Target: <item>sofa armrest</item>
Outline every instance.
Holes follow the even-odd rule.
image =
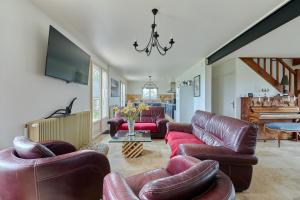
[[[158,128],[160,125],[165,125],[166,127],[166,124],[170,121],[168,120],[163,118],[159,118],[156,120],[156,124]]]
[[[257,164],[258,161],[256,156],[249,154],[241,154],[229,149],[222,146],[212,146],[204,144],[180,144],[179,147],[179,155],[183,155],[192,156],[202,160],[210,159],[211,160],[216,160],[223,164],[248,165],[253,165]]]
[[[103,200],[137,200],[139,199],[134,193],[129,186],[124,178],[118,173],[110,173],[104,178],[103,191]]]
[[[60,155],[69,153],[77,151],[76,150],[76,148],[71,144],[67,142],[61,141],[57,141],[51,140],[53,141],[44,141],[39,143],[45,146],[51,150],[55,155]]]
[[[157,118],[156,124],[159,134],[160,132],[161,138],[164,138],[166,133],[167,133],[167,123],[169,122],[168,120],[163,118],[159,118],[158,120]]]
[[[117,132],[120,125],[126,121],[124,119],[120,117],[121,118],[113,118],[107,121],[109,122],[107,122],[110,126],[110,135],[113,136],[114,136],[116,132]]]
[[[72,196],[74,200],[87,199],[86,195],[89,194],[88,199],[100,199],[102,192],[103,179],[110,171],[110,167],[109,162],[105,155],[98,153],[94,151],[87,150],[83,150],[74,152],[53,157],[44,158],[36,160],[35,166],[35,176],[38,186],[40,194],[46,196],[49,194],[55,194],[63,199],[66,197],[70,197],[70,188],[72,188],[72,191],[78,191]]]
[[[125,122],[126,121],[122,118],[113,118],[107,121],[109,122],[106,123],[111,124],[115,124],[119,125]]]
[[[191,124],[183,123],[176,123],[170,122],[168,123],[167,124],[167,133],[171,131],[178,131],[187,133],[191,133],[192,135],[192,131],[193,129]]]

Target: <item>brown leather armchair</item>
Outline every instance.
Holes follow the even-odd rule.
[[[168,131],[165,139],[170,146],[172,151],[171,157],[177,155],[183,155],[192,156],[201,160],[205,160],[209,159],[218,161],[220,164],[220,169],[230,177],[235,187],[235,190],[239,192],[249,188],[251,182],[253,167],[258,161],[255,152],[257,132],[257,127],[250,123],[229,117],[217,115],[202,111],[196,111],[195,115],[193,116],[191,124],[168,123]]]
[[[168,121],[165,117],[164,108],[162,107],[154,106],[149,108],[149,110],[145,110],[141,113],[140,117],[135,123],[135,130],[149,130],[152,138],[164,138],[166,133],[167,129],[166,125]],[[113,118],[108,121],[108,123],[110,126],[110,135],[113,137],[118,130],[128,130],[128,126],[126,120],[120,116],[116,116],[118,117]]]
[[[165,170],[162,168],[129,177],[125,179],[119,173],[112,173],[106,176],[104,180],[103,193],[103,200],[137,200],[141,199],[146,200],[155,200],[159,199],[164,200],[185,199],[202,200],[231,200],[235,199],[235,192],[231,181],[224,173],[220,172],[218,162],[210,160],[203,161],[187,156],[176,156],[170,160]]]
[[[0,200],[51,200],[55,199],[74,200],[80,200],[84,199],[95,200],[99,200],[102,195],[102,185],[104,176],[110,172],[110,166],[107,158],[102,154],[87,150],[81,151],[76,151],[75,147],[69,143],[58,141],[53,141],[45,142],[41,144],[32,142],[24,137],[16,137],[14,141],[14,148],[10,148],[0,151]]]

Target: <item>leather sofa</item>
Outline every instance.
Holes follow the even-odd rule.
[[[250,123],[229,117],[217,115],[202,111],[196,111],[192,119],[191,124],[171,123],[167,123],[168,130],[165,138],[167,143],[170,145],[172,153],[171,157],[178,155],[183,155],[192,156],[201,160],[209,159],[218,161],[220,164],[220,169],[230,177],[235,187],[235,191],[242,191],[248,189],[250,185],[252,176],[253,167],[258,161],[255,152],[257,133],[257,127]]]
[[[103,194],[103,200],[140,200],[138,199],[147,200],[172,200],[177,199],[186,200],[190,199],[197,200],[231,200],[235,199],[235,193],[233,185],[229,177],[220,171],[218,162],[210,160],[202,161],[192,157],[186,156],[176,156],[170,160],[166,168],[155,169],[153,170],[126,178],[117,173],[108,174],[104,179]]]
[[[168,121],[168,120],[165,119],[165,115],[164,108],[162,107],[152,106],[154,107],[149,107],[149,110],[145,110],[140,114],[140,118],[135,121],[135,130],[149,130],[151,133],[151,137],[154,138],[164,138],[167,130],[166,125]],[[108,123],[110,126],[110,135],[113,137],[118,130],[128,130],[128,125],[125,118],[122,117],[117,115],[115,118],[109,120]]]
[[[74,200],[80,200],[84,199],[95,200],[99,200],[102,196],[102,189],[103,179],[110,171],[110,166],[107,158],[102,154],[87,150],[77,151],[74,146],[68,143],[59,141],[51,141],[40,143],[33,142],[24,137],[16,137],[14,141],[14,148],[8,148],[0,151],[0,200],[51,200],[55,199]]]

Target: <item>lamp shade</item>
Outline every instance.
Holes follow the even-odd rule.
[[[281,84],[282,85],[289,85],[289,79],[287,75],[285,75],[282,77]]]

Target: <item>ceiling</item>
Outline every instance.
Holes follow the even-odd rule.
[[[77,38],[91,50],[96,55],[110,65],[118,69],[127,80],[146,80],[148,75],[152,75],[154,80],[166,80],[170,81],[188,68],[220,47],[287,0],[227,0],[225,1],[215,0],[125,0],[42,0],[30,0],[65,29]],[[168,52],[166,56],[161,56],[155,51],[148,57],[144,54],[139,53],[135,51],[132,45],[133,41],[137,40],[141,46],[145,45],[150,35],[150,26],[153,20],[153,16],[151,12],[152,8],[158,8],[159,12],[157,17],[158,31],[160,35],[160,42],[164,44],[169,41],[170,36],[174,37],[175,43],[174,47]]]
[[[261,37],[245,46],[229,55],[220,61],[221,62],[225,61],[228,59],[239,57],[272,57],[295,58],[299,58],[300,56],[300,17],[298,17],[293,20],[281,26],[269,33]]]

